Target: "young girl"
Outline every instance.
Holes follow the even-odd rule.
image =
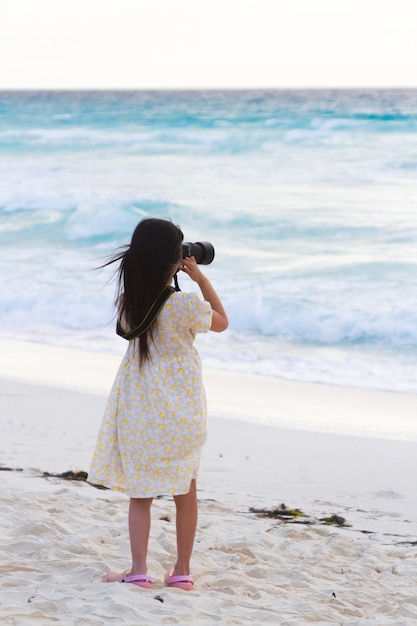
[[[193,257],[182,258],[182,231],[167,220],[147,218],[140,222],[134,231],[130,245],[107,263],[119,262],[117,306],[118,314],[118,331],[128,334],[153,316],[149,313],[152,306],[180,269],[199,285],[204,301],[194,294],[176,291],[167,299],[149,328],[137,337],[130,340],[110,394],[98,437],[88,480],[124,492],[130,496],[129,517],[129,531],[132,561],[131,568],[121,573],[109,573],[102,581],[131,583],[150,589],[153,580],[147,573],[147,554],[153,496],[172,493],[176,507],[177,561],[165,578],[165,585],[189,590],[193,588],[190,566],[197,521],[197,504],[196,481],[202,448],[206,438],[206,404],[199,356],[193,344],[196,333],[209,331],[222,332],[228,327],[228,319],[220,300],[210,282],[202,273]]]

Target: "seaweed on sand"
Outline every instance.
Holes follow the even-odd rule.
[[[71,470],[61,473],[51,473],[43,471],[41,475],[44,478],[56,478],[71,481],[85,482],[94,487],[100,489],[105,490],[109,488],[99,484],[92,483],[88,481],[88,473],[82,470],[76,471],[76,472]],[[21,468],[14,468],[0,465],[0,471],[21,472],[25,471]]]
[[[270,509],[265,508],[261,509],[253,507],[250,507],[249,512],[254,513],[257,517],[275,519],[287,523],[307,524],[311,525],[316,523],[341,527],[349,527],[344,517],[334,514],[330,516],[317,519],[307,515],[304,512],[297,508],[288,508],[285,504],[281,504],[279,507]]]
[[[80,470],[75,472],[71,470],[62,473],[54,474],[56,473],[43,472],[42,476],[45,478],[57,478],[71,481],[75,481],[86,482],[90,485],[98,489],[105,490],[109,488],[99,484],[92,483],[88,481],[88,473],[84,471]]]
[[[271,509],[258,509],[254,507],[250,507],[249,511],[255,514],[259,517],[266,518],[277,519],[283,521],[292,521],[297,520],[300,518],[308,518],[300,509],[292,509],[288,508],[285,504],[281,504],[279,507]]]

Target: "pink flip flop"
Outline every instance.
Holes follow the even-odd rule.
[[[151,577],[146,574],[142,574],[140,575],[127,576],[120,581],[123,583],[129,583],[134,584],[143,588],[148,588],[148,589],[152,587],[152,583],[153,581]]]
[[[172,587],[182,589],[186,591],[189,591],[193,589],[194,582],[192,577],[188,575],[180,575],[178,576],[168,576],[165,578],[164,585],[167,587]]]

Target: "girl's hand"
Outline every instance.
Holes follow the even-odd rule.
[[[212,310],[212,317],[211,330],[218,332],[224,331],[228,326],[228,320],[227,315],[218,296],[209,280],[201,271],[198,266],[194,257],[185,257],[182,261],[179,267],[184,272],[194,281],[198,284],[204,298],[204,299],[210,303]]]
[[[204,279],[204,275],[199,268],[195,259],[192,255],[191,257],[187,257],[183,259],[180,265],[180,270],[184,271],[190,278],[198,284],[200,284],[201,280]]]

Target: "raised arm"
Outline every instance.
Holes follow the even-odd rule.
[[[220,299],[210,281],[201,271],[196,262],[194,257],[188,257],[183,259],[180,268],[183,271],[194,281],[197,283],[200,288],[203,298],[210,303],[213,312],[212,319],[211,330],[215,332],[223,332],[228,326],[228,318]]]

